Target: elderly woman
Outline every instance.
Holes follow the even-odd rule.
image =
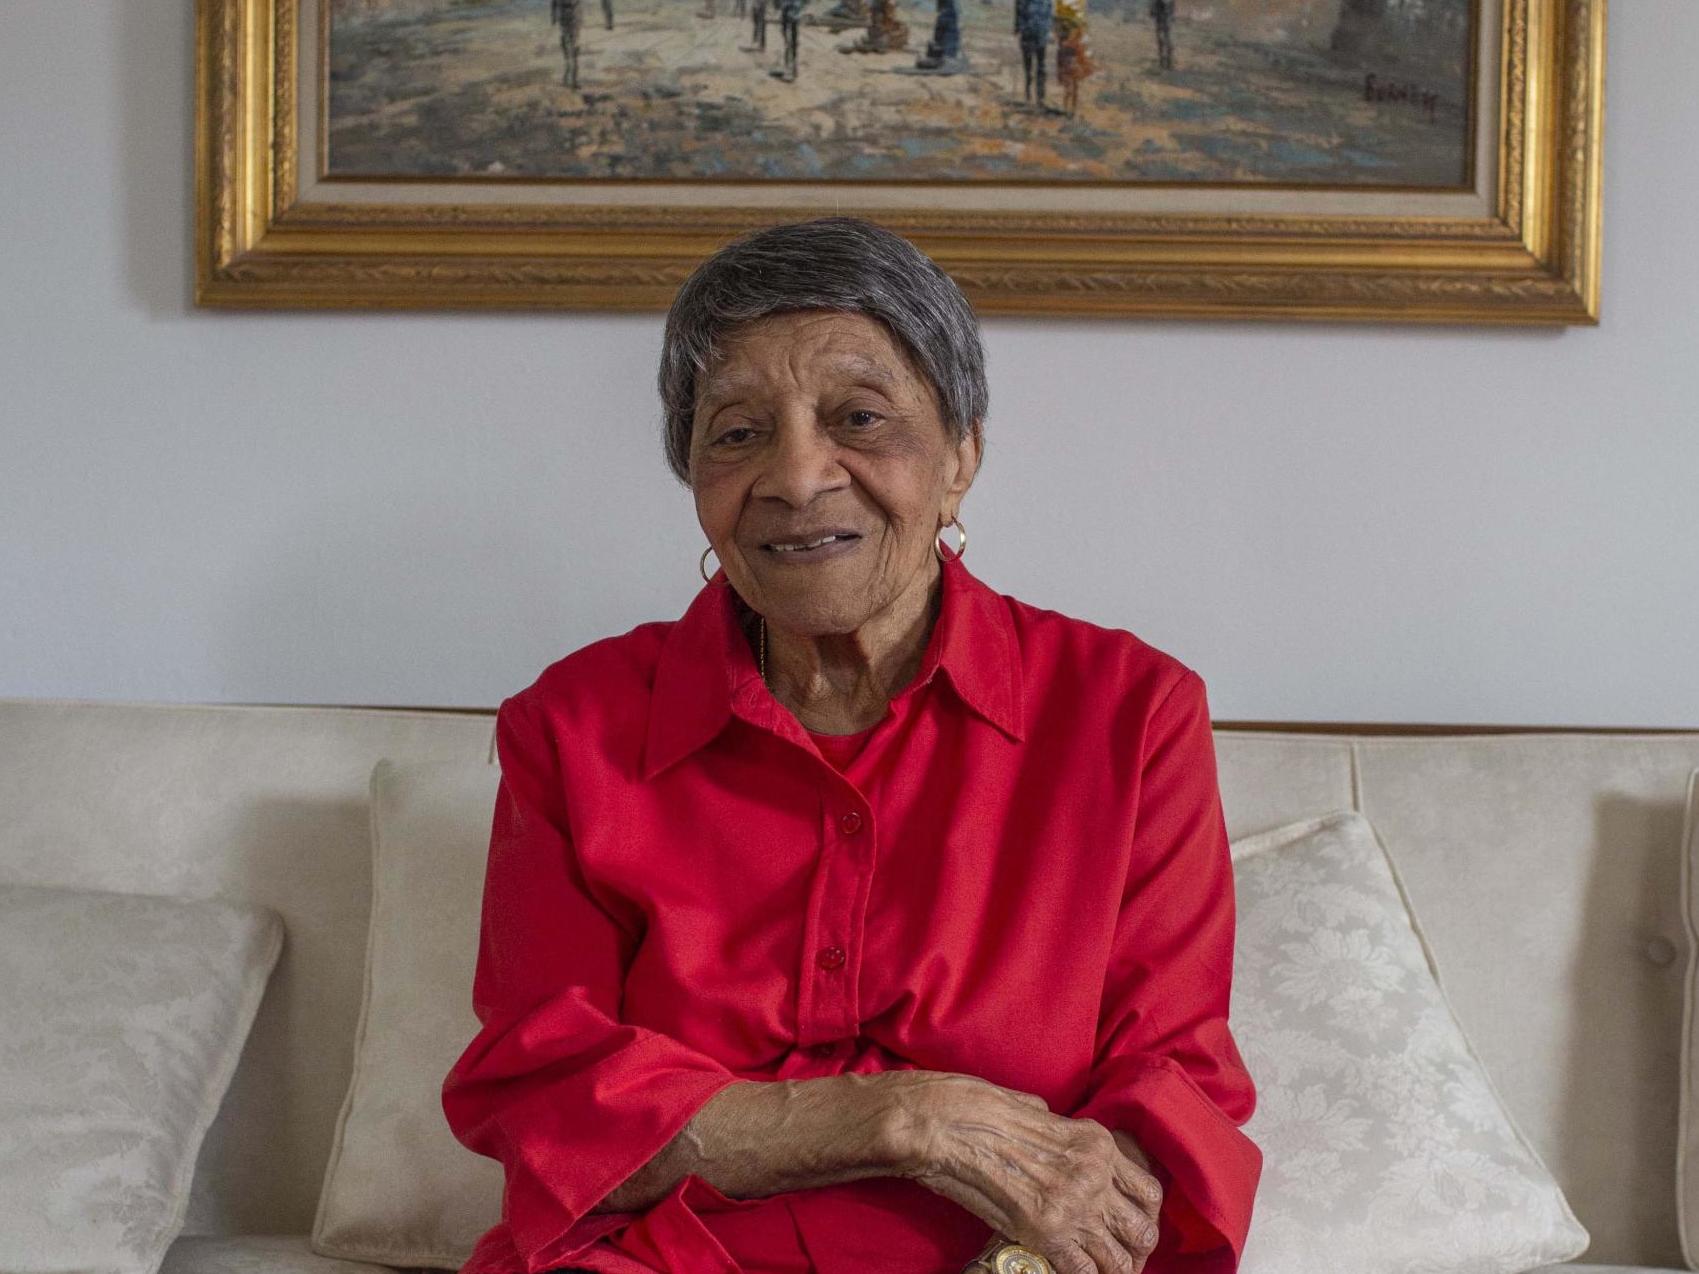
[[[1262,1165],[1244,1132],[1256,1095],[1227,1024],[1236,913],[1204,681],[1189,667],[1126,630],[1103,627],[997,593],[967,570],[961,508],[981,459],[987,392],[975,315],[948,275],[903,239],[860,219],[832,217],[755,232],[717,252],[681,287],[666,322],[660,374],[667,462],[695,498],[706,583],[677,621],[646,623],[568,654],[500,705],[495,731],[502,772],[489,849],[472,1005],[482,1026],[446,1078],[442,1105],[455,1136],[505,1169],[503,1218],[479,1241],[465,1274],[583,1270],[619,1274],[958,1274],[966,1267],[1073,1274],[1222,1274],[1236,1269]]]

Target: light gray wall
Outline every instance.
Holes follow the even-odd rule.
[[[661,316],[232,314],[190,308],[191,0],[3,0],[0,30],[0,695],[177,700],[491,705],[576,645],[683,609],[694,593],[700,537],[687,494],[661,467],[652,384]],[[1217,718],[1699,726],[1699,248],[1699,8],[1689,0],[1616,0],[1611,17],[1607,99],[1604,324],[1565,332],[1195,323],[987,320],[993,406],[985,467],[962,512],[981,577],[1023,599],[1136,632],[1201,671]]]

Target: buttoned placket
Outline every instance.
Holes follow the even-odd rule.
[[[860,1030],[856,992],[866,908],[874,862],[876,838],[872,807],[863,793],[815,750],[802,725],[760,681],[745,681],[732,696],[737,714],[805,755],[820,775],[815,868],[805,904],[797,995],[797,1045],[805,1055],[824,1060],[846,1053]]]
[[[763,681],[745,681],[734,698],[741,716],[806,754],[821,776],[816,867],[807,898],[798,985],[798,1049],[821,1061],[836,1059],[851,1052],[860,1032],[858,986],[868,905],[878,854],[878,828],[872,804],[862,790],[817,751],[800,722],[772,694]],[[930,683],[937,662],[930,659],[916,679],[891,700],[890,712],[912,710],[911,700]],[[882,734],[889,721],[881,721],[874,733]],[[871,737],[863,748],[873,748],[877,741]]]
[[[845,1052],[861,1028],[857,992],[868,901],[877,848],[877,829],[870,802],[855,784],[809,748],[822,776],[818,817],[819,855],[808,898],[799,986],[798,1039],[815,1057],[832,1058]]]
[[[827,1061],[852,1052],[860,1033],[859,978],[871,889],[880,851],[879,830],[872,803],[858,786],[817,752],[793,717],[782,733],[810,755],[822,772],[820,821],[821,857],[809,898],[799,1005],[799,1040],[811,1055]],[[937,665],[934,659],[892,700],[889,711],[895,717],[917,709],[913,700],[925,692]],[[877,725],[858,760],[882,744],[890,722],[887,718]]]

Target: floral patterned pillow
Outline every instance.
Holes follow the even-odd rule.
[[[270,910],[248,905],[42,886],[0,885],[0,1269],[16,1274],[77,1270],[116,1274],[155,1274],[183,1223],[197,1152],[222,1100],[282,943],[283,922]]]
[[[1237,933],[1230,1017],[1235,1038],[1259,1091],[1256,1109],[1243,1130],[1264,1152],[1264,1167],[1240,1274],[1312,1274],[1318,1270],[1348,1270],[1355,1274],[1510,1274],[1581,1255],[1590,1241],[1548,1170],[1514,1124],[1453,1014],[1393,867],[1367,818],[1344,810],[1234,842]]]

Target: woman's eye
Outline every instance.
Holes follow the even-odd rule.
[[[727,429],[719,434],[714,440],[716,445],[727,443],[736,443],[742,441],[746,435],[750,435],[753,431],[746,427],[738,426]]]
[[[861,409],[850,412],[847,418],[851,424],[861,427],[868,427],[883,418],[877,413],[866,409]]]

